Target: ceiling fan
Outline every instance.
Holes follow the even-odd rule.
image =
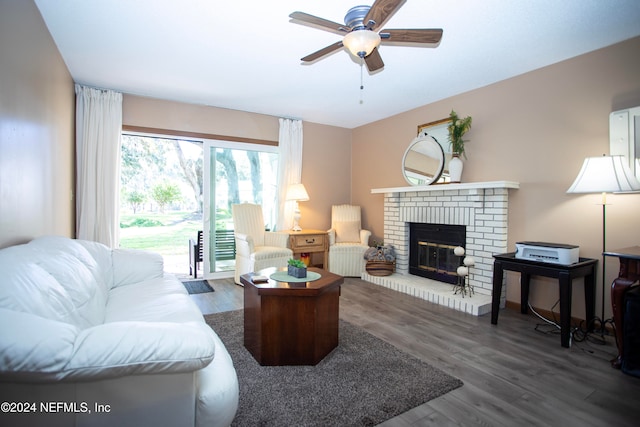
[[[424,44],[436,44],[440,42],[443,33],[443,29],[389,29],[377,30],[380,26],[399,10],[406,0],[376,0],[372,6],[361,5],[353,7],[347,13],[344,19],[344,25],[305,13],[297,11],[290,14],[291,19],[312,25],[324,30],[344,36],[342,40],[301,58],[302,62],[313,62],[345,46],[355,56],[364,60],[370,72],[375,71],[385,66],[377,47],[381,43]]]

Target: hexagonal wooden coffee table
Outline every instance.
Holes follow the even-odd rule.
[[[270,276],[278,270],[268,269],[259,272],[242,275],[240,279],[244,287],[244,345],[257,361],[264,366],[295,365],[316,365],[338,345],[339,299],[343,277],[318,268],[309,268],[308,271],[320,274],[320,279],[307,282],[289,282],[270,279],[267,283],[254,283],[251,278],[256,275]]]

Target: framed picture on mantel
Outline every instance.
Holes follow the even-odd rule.
[[[449,142],[449,138],[448,127],[452,119],[446,118],[419,125],[417,129],[417,134],[419,138],[422,135],[428,135],[434,138],[442,148],[444,155],[444,166],[441,174],[437,182],[432,183],[437,184],[450,183],[449,163],[452,157],[452,153],[451,146]]]
[[[417,129],[417,135],[420,136],[423,132],[433,137],[442,146],[444,153],[451,153],[451,148],[448,142],[448,126],[451,121],[449,118],[439,120],[419,125]]]

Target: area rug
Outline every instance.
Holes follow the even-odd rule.
[[[375,337],[362,329],[343,320],[339,323],[339,345],[316,366],[299,366],[265,367],[259,365],[243,344],[243,310],[206,315],[205,319],[220,337],[232,357],[238,376],[240,388],[239,408],[231,426],[373,426],[398,415],[461,386],[461,381]]]
[[[182,282],[189,294],[197,294],[210,292],[214,292],[214,289],[210,286],[206,280],[193,280],[189,281],[184,281]]]

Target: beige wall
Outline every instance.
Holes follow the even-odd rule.
[[[28,241],[35,237],[48,234],[55,234],[73,237],[75,233],[73,196],[74,190],[74,88],[72,79],[33,1],[1,1],[0,6],[0,248]]]
[[[602,243],[601,229],[602,213],[599,195],[569,195],[565,192],[576,176],[585,157],[609,154],[608,118],[610,111],[640,105],[640,37],[619,44],[435,103],[355,129],[353,133],[352,200],[365,209],[366,224],[377,238],[383,236],[382,195],[371,195],[369,189],[407,185],[401,173],[401,162],[404,151],[416,134],[418,125],[447,117],[452,108],[461,116],[473,116],[473,127],[469,133],[463,182],[508,180],[520,182],[520,189],[510,192],[509,247],[515,249],[515,241],[531,240],[579,244],[581,257],[600,258]],[[640,244],[640,194],[609,196],[607,211],[607,250]],[[556,282],[540,278],[532,285],[531,304],[549,311],[558,298]],[[507,300],[519,302],[519,275],[511,272],[508,276]],[[584,317],[582,285],[576,287],[573,297],[573,316]],[[608,259],[606,266],[607,284],[618,275],[618,259]],[[597,312],[600,312],[600,285],[598,284]]]
[[[312,123],[304,122],[304,145],[302,179],[310,197],[309,201],[299,203],[302,216],[301,223],[302,227],[327,230],[330,226],[331,205],[350,203],[351,195],[351,130]]]
[[[350,200],[351,130],[307,122],[303,122],[303,160],[302,181],[310,196],[310,201],[299,203],[302,216],[301,225],[305,228],[328,229],[330,222],[330,207],[334,204],[348,203]],[[129,95],[123,97],[123,124],[127,126],[135,126],[264,140],[277,141],[279,132],[279,122],[277,117],[212,107],[187,104]]]

